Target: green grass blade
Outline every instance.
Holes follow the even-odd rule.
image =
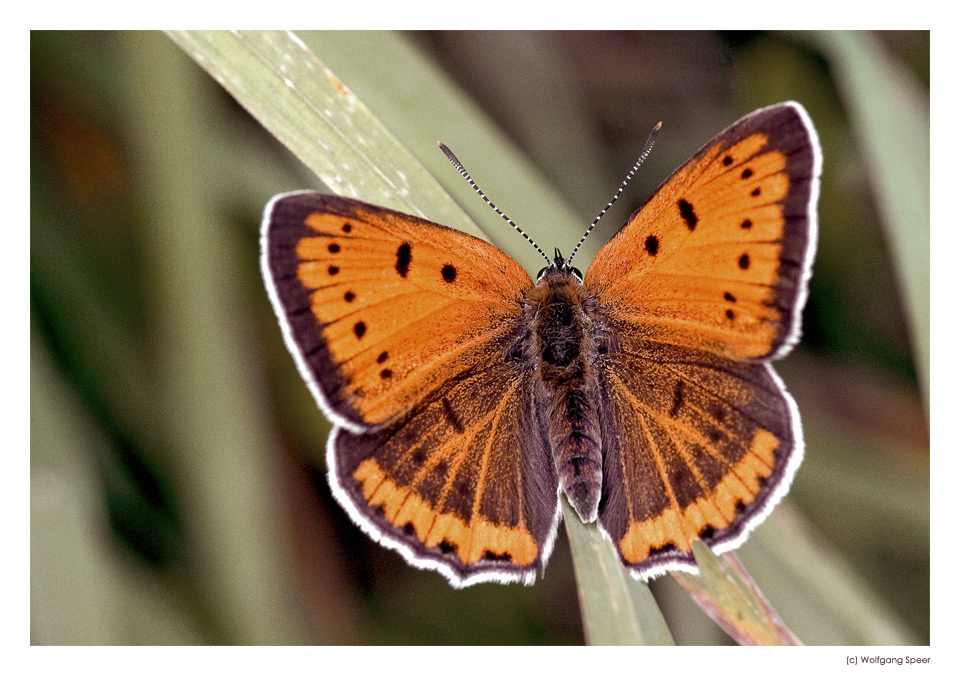
[[[800,645],[799,640],[786,626],[766,600],[735,555],[731,552],[718,557],[700,539],[693,542],[693,551],[700,571],[699,575],[677,572],[673,573],[674,577],[710,617],[741,645]]]
[[[590,645],[674,645],[673,640],[666,622],[646,584],[634,580],[628,575],[613,546],[593,524],[583,524],[566,499],[562,499],[566,529],[573,554],[586,641]]]
[[[405,35],[389,32],[355,31],[321,31],[297,33],[316,55],[345,82],[449,192],[495,244],[523,265],[533,275],[544,265],[543,259],[492,212],[472,191],[436,147],[436,141],[443,141],[457,154],[484,192],[537,242],[570,251],[595,213],[572,212],[564,194],[547,181],[496,125],[441,69],[424,57]],[[601,203],[587,211],[601,207],[604,197],[594,198]]]
[[[752,570],[752,576],[782,611],[792,629],[809,645],[919,645],[923,642],[908,628],[849,564],[787,504],[780,504],[738,553],[738,557]]]
[[[258,120],[312,170],[334,192],[435,220],[478,236],[482,235],[436,181],[330,70],[293,34],[280,31],[173,31],[169,35],[202,66]]]

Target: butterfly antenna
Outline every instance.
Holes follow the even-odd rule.
[[[441,142],[438,142],[438,146],[461,175],[478,194],[488,206],[489,206],[507,222],[528,241],[545,260],[549,264],[553,263],[550,259],[536,243],[515,223],[508,217],[494,204],[485,195],[476,184],[460,162],[449,148]]]
[[[656,125],[650,133],[640,156],[627,175],[612,198],[589,226],[575,247],[565,264],[569,267],[577,252],[592,230],[607,211],[615,202],[623,192],[629,182],[650,153],[660,130],[662,122]]]

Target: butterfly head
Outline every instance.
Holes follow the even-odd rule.
[[[625,178],[612,198],[586,230],[568,258],[564,259],[557,248],[553,262],[542,250],[524,231],[489,200],[475,183],[458,159],[442,142],[437,144],[457,170],[468,182],[483,200],[528,241],[549,264],[538,272],[537,281],[538,286],[545,277],[555,275],[562,275],[573,276],[579,284],[583,282],[583,274],[570,264],[585,240],[602,217],[623,192],[625,188],[640,166],[649,154],[660,130],[661,125],[659,122],[651,132],[640,156]]]
[[[574,276],[579,283],[583,283],[583,275],[579,269],[572,267],[569,263],[569,259],[565,259],[557,247],[555,250],[555,255],[553,260],[550,265],[541,269],[537,275],[537,281],[538,285],[546,276],[553,274],[570,275]]]

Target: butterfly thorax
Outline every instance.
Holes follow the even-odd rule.
[[[542,272],[536,288],[525,298],[525,315],[531,326],[527,353],[534,366],[533,411],[550,447],[560,484],[573,506],[584,521],[595,521],[601,490],[602,468],[599,426],[599,407],[597,327],[592,298],[570,268],[554,265]]]

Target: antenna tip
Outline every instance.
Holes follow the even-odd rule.
[[[438,147],[455,166],[459,165],[459,162],[454,155],[450,149],[443,143],[438,141]]]
[[[654,130],[660,130],[660,129],[662,126],[662,121],[660,122],[658,122],[654,128]]]

